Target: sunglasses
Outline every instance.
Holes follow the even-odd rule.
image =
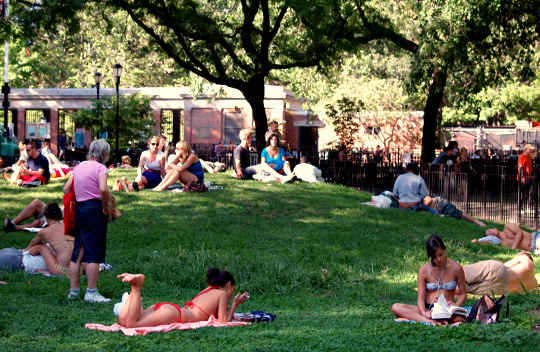
[[[151,143],[152,146],[156,146],[160,144],[158,143]]]

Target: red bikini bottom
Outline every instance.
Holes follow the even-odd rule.
[[[160,308],[165,305],[170,305],[177,309],[179,313],[179,317],[178,322],[181,323],[182,323],[182,309],[179,305],[169,302],[159,302],[161,303],[156,303],[154,308],[156,312],[159,308]]]

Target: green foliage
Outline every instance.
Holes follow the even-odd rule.
[[[93,87],[95,83],[94,76],[95,70],[102,73],[101,87],[113,87],[115,83],[112,74],[112,66],[120,61],[124,68],[121,80],[122,86],[134,87],[153,86],[171,86],[190,83],[186,71],[178,68],[173,60],[155,47],[141,28],[131,21],[125,12],[112,10],[100,4],[89,4],[77,14],[79,30],[74,33],[64,22],[59,22],[55,31],[39,30],[31,39],[33,44],[28,46],[28,38],[12,39],[10,51],[11,55],[10,66],[11,85],[15,87],[26,87],[47,88],[51,87],[70,88]]]
[[[208,179],[224,186],[223,190],[201,194],[144,192],[115,194],[122,217],[108,225],[107,261],[113,270],[100,273],[98,287],[103,294],[114,299],[111,303],[93,304],[65,299],[70,285],[68,278],[50,278],[21,272],[11,273],[0,272],[0,279],[9,283],[0,287],[0,340],[5,351],[241,351],[430,351],[445,346],[456,351],[536,351],[540,341],[540,335],[533,330],[538,317],[532,313],[537,307],[540,293],[510,294],[511,322],[487,326],[472,324],[449,328],[395,323],[390,307],[397,302],[416,304],[417,269],[427,261],[424,242],[427,236],[435,231],[444,239],[449,257],[463,264],[494,258],[501,260],[511,259],[516,252],[508,248],[474,245],[469,241],[479,235],[479,227],[460,220],[392,209],[376,209],[358,204],[369,199],[370,194],[335,185],[298,183],[286,185],[241,181],[222,175],[205,175]],[[238,290],[251,292],[251,299],[237,309],[243,312],[263,310],[278,314],[273,323],[231,328],[210,328],[149,334],[143,337],[128,337],[119,333],[103,332],[85,329],[85,323],[112,324],[118,322],[112,313],[113,304],[130,287],[115,278],[121,272],[142,272],[147,276],[142,293],[145,307],[161,301],[180,303],[189,299],[205,286],[204,275],[210,265],[225,268],[235,275]],[[61,201],[63,183],[53,180],[50,184],[29,190],[0,183],[2,197],[1,214],[14,215],[35,197],[47,202]],[[2,247],[23,248],[33,236],[29,233],[7,233],[0,231]],[[110,172],[109,185],[118,177],[134,178],[135,170],[114,170]],[[83,275],[81,282],[83,293],[87,283]],[[475,298],[469,297],[466,304],[474,304]],[[489,224],[500,229],[502,224]]]
[[[326,105],[327,115],[333,123],[335,132],[338,137],[338,141],[339,145],[345,147],[346,152],[347,151],[351,150],[357,140],[357,135],[360,129],[361,125],[359,118],[359,113],[363,108],[363,104],[361,101],[355,102],[347,98],[342,98],[336,102],[337,107],[331,104]]]
[[[119,105],[119,144],[125,146],[130,142],[144,142],[151,135],[155,122],[152,115],[150,105],[151,97],[142,97],[134,94],[120,96]],[[112,96],[99,99],[92,99],[92,107],[88,109],[80,109],[71,116],[76,126],[92,130],[96,133],[106,131],[108,132],[108,138],[110,142],[115,141],[116,121],[116,96]]]

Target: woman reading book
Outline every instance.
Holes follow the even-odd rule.
[[[249,297],[249,292],[238,293],[233,297],[235,290],[235,279],[228,271],[212,268],[207,271],[207,281],[209,286],[194,297],[182,307],[170,302],[161,302],[143,309],[141,298],[141,291],[145,278],[144,274],[132,274],[126,273],[116,276],[131,285],[131,291],[129,295],[125,293],[121,302],[115,305],[114,312],[119,314],[119,323],[127,328],[165,325],[175,323],[186,323],[209,320],[210,315],[223,322],[228,322],[232,320],[236,307],[246,301]],[[228,305],[232,301],[231,307]]]
[[[449,320],[441,321],[435,321],[432,317],[432,310],[433,306],[438,300],[440,295],[444,295],[445,300],[451,305],[462,306],[466,299],[466,284],[464,271],[460,264],[446,256],[446,248],[441,238],[437,234],[432,234],[428,239],[426,243],[427,254],[430,259],[430,261],[422,266],[418,273],[418,290],[417,305],[413,305],[397,303],[392,306],[392,312],[400,319],[421,322],[427,322],[434,325],[445,325],[449,323],[456,323],[462,321],[464,317],[453,315]],[[458,287],[460,288],[459,294],[455,291]]]

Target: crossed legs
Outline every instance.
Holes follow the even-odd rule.
[[[128,282],[131,286],[131,291],[127,300],[123,305],[119,317],[119,324],[128,328],[156,326],[170,324],[177,322],[181,316],[179,312],[175,308],[170,305],[165,304],[156,311],[154,305],[143,310],[141,296],[141,292],[145,277],[143,274],[136,274],[124,273],[116,276],[124,282]]]
[[[12,221],[15,225],[15,230],[20,231],[25,228],[34,227],[39,227],[43,226],[43,219],[40,219],[40,216],[43,212],[46,206],[43,202],[38,199],[35,199],[29,203]],[[22,225],[18,225],[22,222],[32,217],[35,218],[32,222]],[[9,221],[7,217],[4,220],[4,227],[7,221]]]

